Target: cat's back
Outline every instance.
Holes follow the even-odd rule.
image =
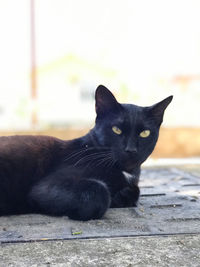
[[[35,174],[42,175],[47,169],[50,165],[53,160],[57,155],[63,144],[62,140],[53,137],[45,136],[17,135],[15,136],[4,136],[0,137],[0,178],[3,176],[13,176],[17,175],[22,176],[29,174],[29,176],[33,176]]]
[[[25,160],[25,161],[37,159],[42,159],[45,155],[48,159],[49,158],[50,154],[54,150],[56,150],[58,146],[62,143],[62,141],[56,138],[47,136],[43,136],[21,135],[16,135],[14,136],[4,136],[0,137],[0,162],[4,159],[11,161],[12,160],[17,161],[21,159]]]
[[[62,141],[56,138],[48,136],[44,136],[36,135],[37,136],[31,135],[15,135],[11,136],[1,136],[0,139],[0,156],[7,155],[13,155],[13,151],[15,156],[18,152],[20,155],[29,151],[36,153],[42,150],[48,150],[52,148],[57,143],[62,142]]]
[[[14,147],[22,146],[39,145],[37,144],[43,145],[52,144],[56,141],[60,140],[54,137],[49,136],[35,135],[13,135],[11,136],[0,136],[0,147],[3,148],[10,146],[16,146]]]

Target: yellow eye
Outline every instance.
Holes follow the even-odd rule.
[[[115,126],[114,127],[113,125],[112,130],[115,134],[120,135],[122,132],[122,130]]]
[[[140,133],[140,137],[145,138],[149,136],[150,134],[150,130],[145,130]]]

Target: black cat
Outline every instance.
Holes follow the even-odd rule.
[[[171,96],[150,107],[144,107],[128,104],[119,104],[108,89],[101,85],[96,89],[96,111],[97,115],[95,127],[85,136],[69,141],[64,141],[53,137],[41,136],[20,136],[0,137],[0,215],[31,213],[40,213],[58,216],[65,215],[77,220],[85,220],[101,218],[109,207],[127,207],[136,206],[139,196],[138,183],[141,165],[152,152],[158,139],[159,129],[163,119],[164,111],[173,98]]]

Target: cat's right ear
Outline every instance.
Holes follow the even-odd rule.
[[[101,85],[99,85],[96,90],[95,95],[96,104],[95,105],[97,116],[99,118],[100,118],[109,113],[115,113],[121,110],[121,106],[117,101],[114,96],[105,86]]]
[[[152,116],[158,124],[159,126],[162,123],[163,119],[164,112],[167,107],[171,102],[173,98],[173,96],[170,96],[160,102],[150,107],[150,111]]]

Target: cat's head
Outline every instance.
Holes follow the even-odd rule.
[[[117,162],[121,169],[130,172],[137,166],[144,162],[152,152],[157,142],[160,126],[163,120],[164,111],[172,100],[173,96],[170,96],[158,103],[148,107],[143,107],[131,104],[119,104],[112,93],[104,86],[100,85],[96,90],[95,96],[96,104],[96,111],[97,115],[96,120],[96,124],[94,128],[95,135],[98,142],[102,147],[108,147],[111,149],[113,158]]]

